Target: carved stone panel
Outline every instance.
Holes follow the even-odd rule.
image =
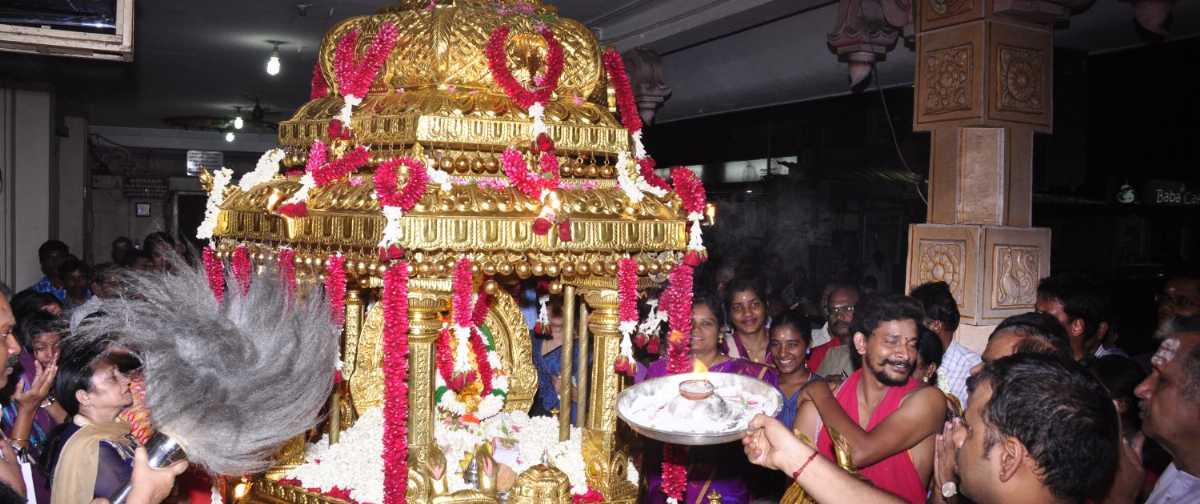
[[[963,297],[964,276],[965,241],[955,240],[920,240],[919,245],[919,270],[917,278],[917,284],[941,281],[946,282],[957,300]]]
[[[937,126],[980,120],[984,115],[984,90],[986,62],[986,26],[984,21],[977,21],[925,33],[920,33],[917,38],[917,63],[914,128],[921,131],[928,131]]]
[[[975,308],[977,297],[975,289],[976,283],[980,226],[924,224],[914,224],[909,227],[909,247],[906,282],[909,290],[925,282],[945,281],[950,287],[964,319],[969,321],[977,312]]]
[[[931,116],[956,111],[965,111],[970,109],[970,91],[973,49],[970,43],[949,48],[931,51],[923,57],[922,62],[927,73],[928,90],[923,103],[924,111]]]
[[[927,30],[982,18],[984,14],[984,2],[980,0],[918,0],[919,20],[919,30]]]
[[[989,46],[990,64],[988,82],[989,91],[988,116],[992,120],[1029,124],[1034,126],[1040,131],[1048,132],[1051,125],[1052,41],[1050,32],[1042,29],[1023,27],[999,23],[991,23]]]
[[[1040,256],[1036,247],[1009,245],[996,245],[993,249],[993,271],[992,277],[994,287],[991,294],[991,308],[1018,308],[1031,306],[1036,303],[1036,294],[1039,277]]]
[[[1008,316],[1032,310],[1036,300],[1037,285],[1041,278],[1049,276],[1050,229],[1041,228],[985,227],[983,243],[986,273],[983,286],[984,294],[983,318],[995,323]]]

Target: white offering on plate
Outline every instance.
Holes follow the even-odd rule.
[[[738,374],[709,372],[672,375],[645,381],[623,391],[618,398],[618,415],[636,431],[650,438],[672,443],[692,445],[718,444],[739,439],[746,430],[750,420],[759,413],[774,416],[782,406],[782,396],[776,388],[760,380]]]

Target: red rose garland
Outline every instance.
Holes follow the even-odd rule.
[[[622,340],[620,344],[620,354],[613,366],[617,373],[632,375],[634,371],[635,363],[631,338],[633,334],[637,329],[638,320],[637,301],[637,261],[632,258],[622,258],[618,263],[619,329],[622,335]]]
[[[384,274],[384,321],[383,342],[384,348],[383,365],[385,372],[385,388],[383,453],[384,463],[384,504],[400,504],[406,502],[407,480],[407,445],[408,339],[408,264],[401,261],[390,266]]]
[[[668,286],[661,299],[668,313],[668,320],[671,331],[668,339],[667,372],[671,374],[687,372],[691,370],[690,351],[691,317],[693,293],[693,267],[685,263],[679,265],[671,272]],[[676,501],[682,500],[686,482],[686,470],[687,452],[685,447],[666,443],[664,447],[664,457],[662,467],[663,480],[662,487],[665,494]]]
[[[352,107],[359,105],[369,92],[370,87],[388,56],[394,48],[399,35],[397,27],[393,23],[387,22],[380,25],[379,30],[361,61],[356,59],[354,54],[359,35],[357,30],[350,31],[339,40],[335,49],[334,62],[337,92],[343,96],[344,105],[339,113],[338,117],[348,128],[351,124]]]
[[[472,328],[469,342],[473,352],[476,357],[476,362],[478,375],[482,384],[482,390],[479,395],[484,398],[491,393],[493,389],[492,382],[493,375],[490,363],[487,358],[487,349],[482,337],[481,332],[476,328]]]
[[[297,283],[296,284],[295,262],[294,264],[295,252],[291,248],[285,247],[280,249],[277,260],[280,275],[285,283],[289,302],[294,299]]]
[[[472,281],[471,260],[467,258],[462,258],[456,264],[455,272],[452,281],[453,298],[452,311],[455,325],[462,327],[471,327],[473,310],[472,299]]]
[[[250,286],[252,265],[246,245],[238,245],[235,249],[232,257],[231,264],[234,276],[238,283],[243,295],[247,293]]]
[[[648,184],[661,190],[670,190],[670,185],[663,179],[654,172],[656,164],[652,158],[647,157],[638,161],[639,169],[641,175]]]
[[[340,325],[344,323],[345,319],[345,310],[344,312],[346,289],[346,277],[344,265],[346,258],[342,254],[338,253],[329,257],[328,261],[329,265],[326,271],[325,285],[326,293],[329,299],[331,315],[336,324]]]
[[[323,75],[319,62],[316,62],[313,67],[313,73],[310,85],[310,100],[321,98],[327,96],[329,92],[329,86]]]
[[[378,166],[374,175],[375,191],[382,206],[386,222],[379,245],[381,256],[385,258],[398,258],[402,252],[399,247],[401,230],[400,221],[404,214],[413,208],[426,192],[430,178],[424,163],[408,157],[403,157],[387,161]],[[402,165],[408,168],[408,179],[403,189],[397,187],[398,168]]]
[[[480,293],[477,297],[472,314],[472,324],[475,328],[483,325],[490,307],[490,296],[485,293]]]
[[[559,184],[560,176],[556,162],[552,165],[545,163],[539,163],[540,172],[535,175],[531,175],[528,170],[528,163],[524,155],[516,149],[509,147],[502,153],[502,163],[505,173],[510,179],[515,187],[523,194],[533,199],[543,199],[543,191],[553,191]]]
[[[621,56],[614,48],[607,48],[602,57],[604,66],[607,71],[615,92],[618,108],[623,126],[632,134],[642,129],[643,125],[637,110],[636,104],[629,79]]]
[[[492,31],[485,51],[490,72],[494,80],[521,109],[528,109],[536,103],[546,103],[556,89],[564,67],[563,48],[549,28],[544,27],[538,30],[547,45],[546,69],[543,75],[534,77],[537,87],[532,91],[516,80],[507,65],[506,45],[510,32],[509,26],[501,25]]]
[[[210,287],[219,305],[224,302],[224,269],[222,261],[216,257],[216,253],[211,247],[205,247],[203,254],[203,262]]]
[[[366,147],[359,145],[352,151],[344,155],[339,159],[318,168],[313,171],[313,177],[317,187],[324,186],[337,179],[347,175],[353,172],[368,162],[370,158],[370,154]]]
[[[705,248],[702,241],[701,226],[706,205],[706,194],[702,183],[694,173],[683,167],[676,167],[671,170],[671,176],[675,191],[681,198],[683,207],[687,214],[689,234],[688,251],[684,259],[686,263],[692,266],[697,266],[704,260]]]

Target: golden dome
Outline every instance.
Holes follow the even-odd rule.
[[[547,465],[540,464],[532,467],[521,473],[509,495],[508,503],[515,504],[570,503],[572,499],[568,477],[561,470]]]
[[[385,155],[399,152],[405,147],[419,142],[427,148],[445,147],[461,151],[498,152],[511,143],[525,145],[528,140],[528,115],[509,100],[490,74],[485,52],[491,32],[500,25],[508,25],[512,31],[507,44],[508,64],[517,80],[528,83],[531,71],[543,67],[547,44],[536,31],[542,24],[550,29],[564,48],[564,67],[556,93],[546,107],[547,124],[560,152],[589,157],[610,156],[629,149],[629,138],[608,109],[607,81],[596,36],[581,23],[557,16],[553,7],[543,6],[539,0],[517,2],[510,0],[436,0],[431,9],[425,0],[406,0],[375,15],[352,18],[339,23],[325,35],[319,51],[320,69],[327,83],[335,84],[334,57],[338,40],[353,30],[359,31],[355,54],[363,55],[383,23],[394,23],[401,36],[352,122],[358,140]],[[312,139],[324,137],[328,120],[336,116],[343,102],[335,92],[304,104],[291,119],[280,124],[279,141],[289,148],[291,166],[299,165]]]

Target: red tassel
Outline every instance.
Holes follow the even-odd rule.
[[[532,228],[533,232],[537,235],[546,235],[553,224],[549,220],[545,218],[539,217],[534,222]]]
[[[308,212],[306,203],[299,203],[283,204],[276,208],[276,213],[282,216],[296,218],[307,216]]]
[[[570,221],[570,219],[564,219],[558,223],[558,232],[559,240],[565,242],[572,241],[572,231]]]

